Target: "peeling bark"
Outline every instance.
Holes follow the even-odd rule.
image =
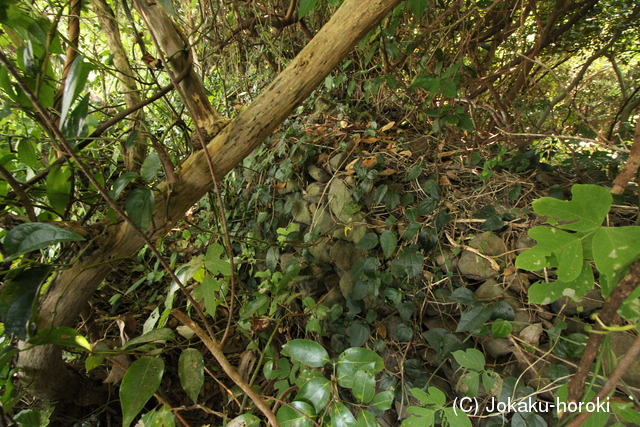
[[[305,99],[342,60],[362,37],[398,4],[400,0],[346,0],[330,20],[290,64],[245,111],[232,121],[208,143],[207,150],[211,157],[216,176],[223,177],[279,126],[297,105]],[[60,271],[50,284],[48,293],[43,298],[36,322],[39,329],[73,325],[82,309],[100,283],[121,260],[129,257],[142,247],[143,241],[126,222],[115,224],[104,223],[105,234],[91,243],[89,248],[65,270]],[[153,225],[147,232],[152,239],[164,237],[186,211],[214,186],[211,180],[204,149],[188,157],[176,175],[176,183],[157,186]],[[22,380],[33,395],[49,400],[69,399],[70,386],[79,391],[76,374],[63,365],[59,350],[50,346],[40,346],[22,351],[17,366],[23,371]],[[186,63],[187,57],[179,37],[167,33],[176,30],[172,23],[164,21],[162,29],[154,29],[176,73]],[[208,104],[206,97],[202,98],[201,87],[185,88],[185,92],[204,108],[197,113],[204,116],[192,118],[201,125],[219,122],[221,118]],[[166,15],[160,8],[145,4],[142,8],[149,17]],[[182,81],[199,82],[192,70],[193,80]]]

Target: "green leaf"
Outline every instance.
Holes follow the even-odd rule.
[[[365,370],[358,370],[353,379],[353,383],[352,392],[355,398],[361,402],[367,404],[374,398],[375,392],[375,379],[374,375],[369,372]]]
[[[163,343],[167,341],[171,341],[175,340],[175,336],[173,331],[168,328],[161,328],[157,329],[154,329],[138,337],[129,340],[126,344],[121,347],[122,350],[126,349],[130,349],[142,344],[159,342]]]
[[[554,301],[563,296],[569,297],[575,300],[578,300],[586,295],[587,291],[593,288],[594,284],[594,278],[592,268],[589,262],[584,261],[582,270],[580,274],[575,280],[568,282],[558,280],[554,282],[548,283],[537,282],[531,285],[528,291],[529,299],[530,303],[545,305]]]
[[[355,418],[351,412],[344,403],[340,402],[334,404],[331,411],[331,418],[330,427],[355,427],[357,422]]]
[[[154,195],[152,190],[146,187],[134,189],[128,196],[125,205],[125,209],[127,214],[138,228],[145,232],[151,224],[152,220],[154,204]]]
[[[312,427],[314,424],[313,420],[316,414],[315,414],[313,406],[305,402],[298,401],[294,401],[287,405],[283,405],[278,411],[276,415],[281,427]]]
[[[511,334],[513,328],[511,322],[507,321],[503,319],[496,319],[492,324],[492,334],[494,338],[502,338],[506,337]]]
[[[365,348],[349,348],[339,356],[337,364],[337,379],[340,386],[348,388],[352,388],[355,374],[360,370],[365,370],[375,375],[384,368],[384,364],[382,358],[374,352]]]
[[[452,353],[453,356],[458,363],[463,367],[469,369],[473,371],[480,371],[484,369],[485,363],[485,358],[482,352],[476,349],[468,349],[465,351],[459,350]]]
[[[89,72],[89,67],[84,67],[84,57],[80,53],[74,60],[69,70],[63,91],[60,120],[60,129],[62,129],[64,125],[71,105],[84,86]]]
[[[164,363],[161,358],[147,357],[142,357],[131,364],[128,369],[123,378],[119,393],[123,414],[123,426],[128,427],[134,419],[157,390],[161,382],[164,370]]]
[[[389,390],[390,391],[379,392],[374,398],[371,404],[372,406],[381,411],[385,411],[391,408],[394,400],[394,395],[393,391]]]
[[[612,196],[608,190],[603,187],[592,185],[573,185],[572,190],[572,201],[564,201],[549,197],[544,197],[533,202],[534,211],[540,215],[544,215],[567,223],[557,225],[563,229],[577,231],[589,231],[601,226],[605,218],[609,211],[612,201]]]
[[[37,297],[40,287],[51,271],[51,267],[47,266],[40,266],[22,271],[12,279],[6,286],[0,295],[0,319],[4,324],[4,333],[6,337],[14,333],[19,339],[26,341],[28,334],[28,326],[32,317],[35,313],[37,306]]]
[[[224,249],[219,243],[215,243],[208,246],[205,258],[205,266],[210,273],[214,275],[218,275],[221,274],[225,276],[231,276],[231,269],[229,260],[224,253]]]
[[[38,331],[36,335],[28,340],[28,343],[36,345],[50,344],[63,346],[91,352],[92,350],[91,346],[87,339],[74,329],[69,327],[59,327],[54,329],[43,329]]]
[[[138,173],[132,172],[125,172],[120,176],[113,182],[112,189],[109,194],[115,201],[130,182],[139,177]]]
[[[17,151],[18,155],[18,159],[23,163],[33,169],[39,169],[42,165],[38,158],[36,150],[36,144],[31,140],[26,138],[22,138],[18,144]]]
[[[446,419],[450,426],[461,427],[472,427],[472,424],[467,414],[460,410],[456,410],[452,407],[444,408],[444,418]]]
[[[9,231],[6,235],[4,241],[4,248],[7,255],[6,261],[14,259],[18,256],[35,250],[42,249],[57,243],[71,241],[81,241],[85,238],[75,233],[49,224],[41,223],[25,223],[17,226]]]
[[[627,267],[640,256],[640,227],[636,226],[627,226],[623,227],[603,227],[594,235],[592,243],[592,251],[595,264],[599,272],[607,277],[606,286],[602,286],[603,294],[606,298],[613,288],[624,275]]]
[[[86,94],[81,100],[68,117],[61,129],[62,133],[65,138],[71,139],[85,137],[88,133],[86,123],[88,114],[89,100],[89,94]]]
[[[366,410],[362,410],[359,415],[358,418],[357,423],[357,427],[377,427],[380,425],[379,424],[376,420],[375,416],[370,412]]]
[[[307,15],[310,12],[315,8],[317,1],[318,0],[301,0],[299,6],[298,15],[298,19],[300,19]]]
[[[136,425],[141,425],[145,427],[175,427],[175,417],[169,408],[163,406],[158,409],[154,409],[145,414],[141,418],[141,422]]]
[[[331,382],[323,377],[316,377],[308,380],[303,384],[295,399],[297,401],[302,401],[313,405],[315,412],[319,414],[326,407],[331,395]]]
[[[297,339],[287,343],[283,347],[283,354],[289,357],[294,361],[299,362],[310,367],[321,367],[330,361],[327,351],[319,344],[313,341],[301,339]]]
[[[71,198],[72,182],[71,183],[72,171],[68,166],[56,165],[48,172],[46,183],[47,194],[52,208],[60,215],[64,214],[66,208],[69,203]]]
[[[427,6],[427,1],[425,0],[412,0],[407,3],[407,5],[413,14],[415,18],[421,18],[425,11]]]
[[[360,347],[364,345],[369,340],[371,333],[369,326],[360,321],[355,321],[349,326],[349,331],[350,343],[351,347]]]
[[[432,406],[432,410],[438,410],[442,408],[446,403],[446,396],[442,391],[435,387],[429,387],[427,392],[419,388],[414,388],[410,389],[411,394],[418,400],[421,406]]]
[[[481,305],[468,310],[464,311],[461,316],[457,327],[456,332],[469,332],[474,330],[482,325],[490,319],[493,313],[492,308]]]
[[[378,236],[374,233],[367,233],[359,240],[356,246],[357,249],[368,251],[374,249],[378,244]]]
[[[204,382],[204,364],[203,357],[200,351],[194,348],[188,348],[183,350],[179,358],[178,373],[182,387],[195,405],[197,403],[199,394]]]
[[[522,269],[533,271],[552,266],[547,258],[555,255],[558,264],[558,268],[556,273],[559,279],[566,282],[574,280],[579,276],[582,269],[583,259],[583,252],[581,239],[581,235],[576,233],[572,234],[559,229],[542,226],[537,226],[529,230],[528,234],[539,243],[536,246],[527,250],[519,255],[516,260],[516,267]]]
[[[157,153],[155,151],[145,158],[140,170],[140,175],[145,182],[152,182],[157,176],[159,172],[162,168],[162,163]]]
[[[380,236],[380,241],[383,251],[385,258],[389,258],[393,253],[397,247],[398,239],[396,235],[393,231],[389,230],[384,230]]]

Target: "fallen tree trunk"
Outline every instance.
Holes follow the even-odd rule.
[[[232,121],[207,144],[207,151],[211,157],[216,176],[221,177],[226,174],[277,128],[298,104],[304,100],[342,60],[359,40],[389,12],[401,0],[346,0],[330,20],[290,64],[245,111]],[[90,247],[66,269],[57,273],[41,303],[36,322],[38,329],[74,325],[81,310],[102,281],[120,261],[131,256],[143,246],[144,242],[126,222],[116,224],[104,223],[105,233],[90,243]],[[34,396],[51,401],[60,400],[83,404],[88,393],[86,380],[64,366],[60,348],[47,345],[26,349],[19,356],[18,366],[22,371],[21,380]],[[173,184],[164,183],[156,190],[153,223],[147,233],[153,239],[162,238],[181,219],[185,211],[198,201],[213,185],[207,164],[205,150],[190,155],[180,167]],[[206,123],[207,117],[197,117],[195,122]],[[212,122],[218,117],[211,117]]]

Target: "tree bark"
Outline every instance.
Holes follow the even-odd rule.
[[[216,176],[223,177],[279,126],[297,105],[305,99],[342,60],[359,40],[389,12],[401,0],[346,0],[330,20],[290,64],[265,90],[262,94],[208,143],[207,151],[211,157]],[[90,247],[66,269],[59,272],[50,284],[48,292],[43,298],[36,321],[38,329],[73,325],[83,307],[101,282],[121,260],[129,257],[142,247],[143,241],[127,223],[121,222],[117,224],[104,223],[105,235],[90,243]],[[181,166],[175,184],[160,184],[156,190],[153,226],[146,232],[153,240],[165,236],[189,207],[196,203],[212,186],[204,149],[189,156]],[[77,396],[70,396],[70,387],[79,390],[77,376],[63,365],[59,350],[47,345],[24,350],[19,357],[18,366],[22,371],[22,381],[33,395],[49,400],[74,400]],[[175,42],[172,34],[158,33],[160,43],[168,56],[174,59],[180,56],[181,45],[170,51],[162,38]],[[220,122],[216,112],[193,120],[201,125]],[[143,0],[142,9],[149,8],[148,15],[165,12]],[[195,89],[198,104],[204,102],[197,94],[198,88],[188,88],[186,96],[192,96]],[[168,33],[176,27],[164,25],[160,31]]]

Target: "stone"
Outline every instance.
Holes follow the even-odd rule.
[[[362,258],[360,251],[356,249],[354,243],[340,240],[333,245],[330,251],[330,256],[333,263],[337,266],[340,271],[349,272],[355,260]]]
[[[510,354],[514,352],[514,347],[510,340],[503,338],[497,339],[484,337],[480,340],[482,345],[487,354],[494,358],[496,358]]]
[[[341,166],[345,166],[345,162],[348,156],[348,153],[344,152],[340,152],[329,159],[328,164],[332,172],[339,170]]]
[[[504,277],[504,282],[509,290],[516,294],[522,294],[526,293],[530,285],[530,280],[523,274],[518,272]]]
[[[580,302],[577,302],[564,296],[555,301],[550,305],[553,312],[557,314],[561,312],[566,316],[570,317],[575,316],[579,316],[585,318],[589,317],[594,312],[602,307],[603,301],[600,291],[597,289],[590,289]]]
[[[316,181],[322,183],[327,183],[331,178],[331,174],[322,168],[315,165],[310,165],[307,167],[307,171],[312,178]]]
[[[327,234],[331,233],[336,226],[337,225],[335,220],[330,213],[330,208],[325,202],[317,206],[315,205],[310,205],[310,209],[312,213],[312,219],[311,228],[313,229],[317,226],[319,226],[322,233]]]
[[[631,347],[636,338],[636,336],[632,334],[624,332],[614,332],[609,334],[610,342],[610,348],[616,356],[618,358],[622,357]],[[640,387],[640,358],[635,358],[635,359],[624,373],[622,379],[631,386],[638,388]]]
[[[316,204],[320,202],[325,192],[326,184],[321,183],[317,182],[311,182],[307,187],[303,196],[304,200],[311,204]]]
[[[458,264],[459,273],[468,279],[481,281],[489,279],[497,276],[498,272],[492,269],[491,263],[486,259],[475,254],[475,253],[468,251],[464,251],[460,257]]]
[[[351,294],[355,285],[355,283],[351,281],[349,275],[350,277],[349,272],[337,272],[340,274],[340,278],[339,287],[342,294],[345,298],[349,297]]]
[[[317,265],[329,264],[331,262],[331,258],[330,254],[331,246],[328,239],[324,239],[309,247],[309,252],[313,255],[314,259],[313,263]]]
[[[536,241],[527,234],[522,234],[516,241],[515,245],[516,251],[519,254],[530,248],[534,247],[537,243]]]
[[[435,256],[435,260],[436,262],[444,272],[453,271],[458,267],[458,263],[459,259],[458,256],[454,255],[450,249],[445,249]]]
[[[299,189],[299,184],[296,182],[290,181],[286,183],[284,188],[276,190],[278,194],[284,196],[284,195],[288,195]]]
[[[539,345],[540,339],[543,332],[542,326],[539,322],[535,324],[532,324],[525,327],[519,334],[519,338],[530,345],[537,346]]]
[[[349,221],[351,215],[347,214],[346,209],[347,205],[351,202],[351,192],[345,183],[340,179],[335,179],[330,183],[329,194],[329,205],[333,213],[340,221],[345,223]]]
[[[476,297],[483,300],[489,300],[498,298],[504,294],[505,290],[495,279],[489,279],[482,284],[475,292]]]
[[[290,201],[293,205],[291,213],[292,213],[293,221],[307,225],[311,224],[312,219],[310,210],[309,209],[309,204],[304,200],[293,195],[287,195],[285,199],[288,203]]]
[[[485,232],[476,236],[470,241],[469,246],[470,246],[481,251],[482,254],[493,257],[501,255],[505,255],[508,251],[506,245],[502,239],[491,232]]]

